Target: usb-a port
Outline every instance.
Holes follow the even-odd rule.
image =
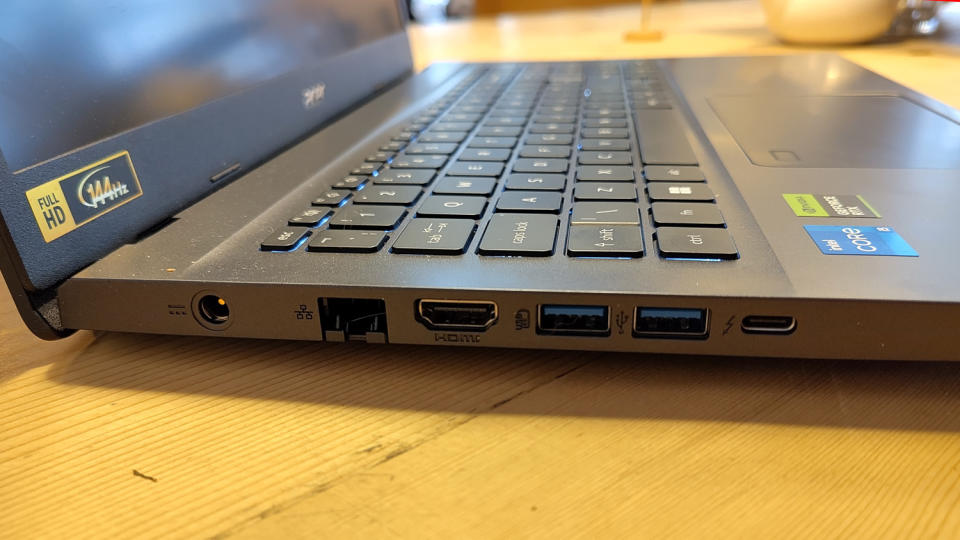
[[[708,334],[708,313],[707,309],[648,307],[639,307],[635,309],[634,337],[651,338],[681,338],[704,339]]]
[[[537,332],[541,334],[556,335],[572,335],[601,337],[610,335],[609,310],[607,306],[571,305],[540,305],[538,312]]]

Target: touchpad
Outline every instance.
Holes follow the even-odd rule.
[[[923,169],[960,169],[960,124],[902,97],[878,95],[860,96],[722,96],[710,98],[709,102],[750,160],[757,165],[772,167]]]

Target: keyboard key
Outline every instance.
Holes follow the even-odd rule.
[[[656,234],[657,243],[661,256],[672,258],[703,258],[734,259],[738,258],[738,252],[732,239],[726,229],[712,228],[665,227],[657,229]]]
[[[644,241],[641,227],[633,225],[570,225],[567,245],[567,255],[573,256],[641,257],[644,253]]]
[[[460,254],[464,253],[475,229],[475,221],[465,219],[421,218],[415,218],[409,222],[392,246],[393,251],[399,253],[440,254]]]
[[[626,119],[626,112],[622,109],[612,109],[600,108],[602,109],[586,110],[584,113],[584,118],[590,120],[606,118],[617,119]],[[586,126],[590,128],[594,126]],[[599,128],[603,126],[595,126]],[[615,127],[614,125],[609,127]]]
[[[574,124],[576,121],[576,115],[563,115],[541,114],[533,117],[533,122],[540,124]]]
[[[581,148],[585,151],[625,151],[630,150],[631,146],[629,141],[624,139],[581,139]]]
[[[292,217],[288,221],[288,225],[295,226],[299,226],[312,227],[316,226],[334,212],[329,208],[309,208]]]
[[[469,144],[469,147],[474,148],[513,148],[517,142],[517,137],[474,137]]]
[[[458,143],[462,141],[466,138],[467,134],[466,132],[439,132],[429,131],[420,135],[417,142],[426,143]]]
[[[487,201],[485,198],[476,196],[452,196],[434,195],[425,199],[417,213],[419,217],[459,217],[477,219],[481,217],[487,205]]]
[[[639,209],[636,203],[624,202],[575,202],[569,223],[578,225],[583,224],[613,224],[640,225]]]
[[[520,156],[528,158],[569,158],[571,151],[571,146],[549,145],[524,145],[520,151]]]
[[[553,253],[556,237],[557,228],[559,220],[556,216],[544,214],[523,214],[501,213],[492,215],[479,246],[479,253],[483,255],[511,255],[548,256]]]
[[[430,169],[436,169],[442,167],[447,161],[447,155],[423,154],[425,155],[398,156],[391,164],[391,169],[397,169],[410,168],[421,169],[425,168]]]
[[[351,175],[369,175],[378,170],[382,165],[381,163],[371,162],[366,162],[351,171]]]
[[[374,162],[385,162],[392,158],[395,155],[391,152],[385,152],[381,151],[370,155],[365,158],[365,161]]]
[[[677,166],[649,165],[643,168],[644,177],[649,181],[693,182],[702,182],[706,180],[700,169],[694,166]]]
[[[574,187],[574,197],[576,201],[585,200],[606,200],[637,201],[637,196],[636,187],[630,183],[577,182]]]
[[[632,155],[628,152],[600,151],[585,151],[580,153],[578,160],[580,164],[589,165],[624,165],[632,163]]]
[[[430,182],[436,174],[436,170],[432,169],[387,169],[374,178],[374,184],[379,185],[391,184],[408,185],[424,185]]]
[[[419,142],[410,145],[405,149],[404,153],[408,155],[431,154],[444,154],[448,155],[456,151],[459,146],[455,143],[425,143]]]
[[[577,168],[577,179],[584,181],[611,181],[615,182],[622,181],[634,181],[634,171],[632,167],[626,166],[613,166],[584,165]]]
[[[519,190],[562,191],[566,185],[566,179],[565,175],[559,174],[536,174],[523,173],[519,174],[512,174],[507,177],[507,181],[505,185],[505,189],[510,190]]]
[[[627,123],[625,118],[587,118],[582,122],[583,127],[592,128],[610,127],[623,128],[627,127]]]
[[[398,133],[391,138],[392,140],[397,141],[408,142],[418,135],[414,132],[408,131],[403,131]]]
[[[436,123],[431,126],[431,131],[436,132],[464,132],[472,130],[475,127],[473,122],[450,122],[442,121]]]
[[[539,113],[544,114],[577,115],[577,106],[552,105],[554,106],[541,106],[538,111]]]
[[[381,231],[342,230],[328,229],[316,233],[307,245],[307,250],[313,252],[353,252],[366,253],[378,251],[386,239],[386,233]]]
[[[368,179],[368,177],[364,176],[351,175],[344,178],[333,185],[334,188],[344,189],[348,189],[352,190],[364,184]]]
[[[316,206],[338,206],[351,195],[351,191],[333,190],[325,192],[312,201],[312,204]]]
[[[386,143],[379,147],[379,151],[390,152],[394,152],[398,151],[402,149],[406,146],[406,143],[401,141],[391,141]]]
[[[581,136],[584,138],[596,138],[625,139],[629,137],[629,131],[625,128],[581,128]]]
[[[474,113],[462,112],[451,112],[444,116],[444,122],[469,122],[474,123],[480,120],[482,114],[477,113],[483,111],[473,112]]]
[[[573,135],[565,134],[533,134],[528,136],[524,142],[528,145],[569,145],[573,143]]]
[[[406,214],[406,210],[400,206],[352,205],[348,205],[337,212],[329,222],[329,226],[335,228],[351,228],[388,230],[394,228]]]
[[[537,159],[523,158],[516,161],[513,167],[513,171],[518,172],[556,173],[564,173],[568,170],[569,164],[568,160],[564,159]]]
[[[557,123],[543,124],[535,124],[530,125],[530,133],[539,134],[549,134],[553,133],[560,134],[572,134],[575,130],[575,124],[571,123],[565,123],[561,124]]]
[[[653,182],[648,185],[647,190],[649,198],[653,201],[711,201],[715,200],[715,196],[711,189],[703,184],[681,183],[677,184],[662,182]]]
[[[267,236],[261,243],[261,249],[271,251],[289,250],[295,246],[308,231],[302,227],[285,227],[277,230]]]
[[[497,212],[540,212],[559,213],[562,207],[563,200],[560,193],[545,191],[505,191],[501,196],[497,203],[495,208]]]
[[[521,116],[494,116],[489,118],[484,122],[484,126],[524,126],[526,123],[526,118]]]
[[[463,151],[459,157],[461,160],[484,161],[494,161],[503,162],[509,160],[512,152],[506,149],[486,149],[468,148]]]
[[[496,137],[505,136],[514,137],[519,136],[523,129],[522,127],[512,126],[483,126],[477,132],[477,136],[482,137]]]
[[[502,163],[492,162],[466,161],[457,161],[450,166],[445,173],[450,176],[488,176],[495,177],[500,175],[503,171],[504,167]]]
[[[645,109],[635,111],[635,119],[638,133],[641,158],[644,164],[683,165],[697,165],[697,160],[674,112],[669,109]]]
[[[715,204],[707,203],[665,202],[655,202],[651,206],[654,223],[658,226],[673,225],[724,226],[725,222],[721,213]]]
[[[353,201],[358,204],[378,204],[409,205],[418,199],[422,192],[419,187],[411,186],[372,186],[358,193]]]
[[[445,177],[438,181],[433,191],[434,194],[467,195],[473,195],[488,196],[493,193],[497,183],[496,179],[488,177]]]

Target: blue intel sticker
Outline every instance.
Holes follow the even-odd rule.
[[[829,255],[859,255],[902,256],[917,257],[918,253],[897,233],[892,228],[886,227],[810,225],[805,225],[804,228],[822,252]]]

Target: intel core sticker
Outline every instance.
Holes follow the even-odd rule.
[[[142,190],[128,152],[122,151],[109,157],[28,190],[26,196],[45,242],[51,242],[90,221],[140,196]]]
[[[829,255],[868,255],[917,257],[918,253],[898,234],[892,229],[888,227],[832,226],[822,225],[805,225],[804,228],[822,252]]]
[[[861,195],[804,194],[782,194],[783,197],[797,216],[802,217],[834,217],[857,218],[876,218],[881,216]]]

